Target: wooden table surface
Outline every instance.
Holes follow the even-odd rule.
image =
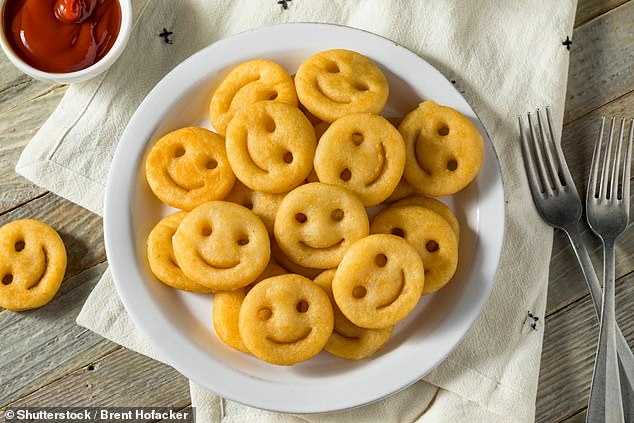
[[[169,406],[186,409],[190,404],[188,380],[169,367],[121,347],[77,325],[75,319],[84,301],[107,266],[103,240],[102,219],[86,210],[32,184],[14,171],[20,152],[55,108],[67,87],[33,80],[22,74],[1,55],[0,67],[0,225],[22,218],[34,218],[49,223],[59,231],[67,247],[69,260],[66,279],[54,301],[39,310],[15,313],[0,309],[0,410],[7,406]],[[562,43],[568,35],[572,39],[569,75],[562,143],[570,167],[578,187],[584,188],[600,115],[634,116],[634,1],[616,0],[579,0],[574,34],[561,33]],[[546,316],[538,316],[545,330],[536,406],[536,422],[584,423],[598,330],[587,289],[567,241],[561,233],[555,233]],[[620,326],[630,344],[634,348],[634,272],[634,231],[630,226],[617,247],[617,315]],[[585,235],[595,265],[602,263],[599,241],[586,231]]]

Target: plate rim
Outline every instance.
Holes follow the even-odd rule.
[[[323,413],[353,409],[385,398],[403,390],[415,383],[441,364],[447,357],[462,341],[480,315],[493,290],[500,264],[507,232],[506,211],[506,193],[502,171],[498,153],[484,125],[469,103],[438,69],[414,52],[387,37],[361,29],[338,24],[307,22],[292,22],[260,27],[237,33],[217,41],[199,50],[181,62],[163,77],[149,92],[132,115],[120,139],[113,157],[107,179],[104,202],[104,241],[114,283],[119,297],[140,333],[146,337],[151,345],[168,364],[190,380],[223,397],[249,406],[271,411],[304,414]],[[389,43],[423,63],[440,77],[447,81],[457,96],[463,100],[478,121],[480,128],[484,130],[486,136],[485,143],[489,143],[493,154],[492,167],[494,164],[497,177],[492,188],[501,198],[501,213],[497,218],[502,220],[502,229],[498,237],[495,269],[487,286],[488,290],[478,303],[473,319],[461,329],[458,339],[439,360],[423,372],[412,372],[413,376],[398,387],[389,389],[362,400],[348,400],[344,397],[336,406],[324,405],[318,400],[308,407],[301,403],[299,407],[293,405],[293,401],[278,401],[272,406],[269,395],[266,399],[250,397],[248,401],[214,388],[227,380],[223,380],[212,388],[207,381],[199,380],[197,373],[191,366],[183,366],[181,362],[174,359],[173,348],[157,341],[163,335],[165,328],[159,330],[155,325],[146,324],[142,312],[132,305],[131,299],[126,292],[122,282],[126,277],[122,273],[125,267],[120,265],[120,251],[118,243],[127,236],[119,234],[115,236],[110,229],[121,220],[132,222],[132,210],[118,210],[117,200],[121,200],[121,182],[116,171],[127,153],[122,147],[133,132],[141,113],[145,111],[161,91],[163,85],[177,74],[187,68],[188,64],[208,50],[258,33],[295,27],[296,31],[305,26],[326,30],[338,29],[344,31],[360,32],[378,42]],[[245,374],[221,362],[221,367],[230,368],[230,373],[265,383],[270,387],[279,384],[261,379],[255,376]],[[177,327],[171,334],[181,341],[189,340]],[[198,345],[193,345],[189,353],[209,355]],[[141,154],[136,156],[136,165],[142,159],[148,140],[142,143]],[[129,231],[127,239],[131,246],[136,244],[133,231]],[[127,206],[133,202],[131,189],[126,201]],[[165,315],[159,313],[160,321],[169,321]],[[134,253],[130,259],[138,266],[138,261]],[[143,132],[155,132],[155,126]],[[128,182],[132,187],[137,184]],[[239,386],[237,392],[243,391]],[[288,385],[295,388],[299,385]]]

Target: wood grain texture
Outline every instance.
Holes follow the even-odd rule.
[[[598,333],[598,326],[589,297],[586,297],[546,318],[545,331],[538,389],[536,422],[552,423],[574,415],[586,407],[590,388]],[[634,272],[619,281],[616,291],[617,304],[617,317],[620,327],[630,346],[634,348],[634,321],[631,317],[631,311],[634,307]]]
[[[0,372],[2,379],[0,386],[0,406],[3,406],[61,377],[71,371],[90,362],[95,358],[117,348],[115,344],[77,325],[75,319],[88,295],[99,279],[106,268],[106,264],[100,264],[69,279],[63,283],[59,293],[51,303],[39,309],[17,313],[6,311],[0,313],[0,333],[2,333],[2,354],[0,354]]]
[[[578,413],[561,421],[561,423],[585,423],[586,421],[586,408]]]
[[[52,90],[44,95],[15,107],[11,110],[0,113],[0,167],[0,214],[19,206],[46,192],[46,191],[16,173],[14,169],[23,148],[31,139],[57,106],[67,88],[63,87]]]
[[[577,6],[576,17],[574,26],[576,27],[580,26],[589,21],[627,2],[629,0],[579,0]]]
[[[150,358],[120,347],[113,352],[45,386],[41,389],[14,402],[11,406],[97,406],[106,407],[111,406],[124,407],[141,406],[148,407],[157,406],[181,409],[190,405],[189,384],[187,379],[170,367]]]
[[[45,82],[36,80],[20,72],[6,57],[0,50],[0,114],[7,111],[37,97],[44,95],[59,85],[54,83]]]
[[[630,1],[577,28],[573,34],[573,44],[571,52],[564,121],[569,122],[631,91],[634,84],[634,2]]]

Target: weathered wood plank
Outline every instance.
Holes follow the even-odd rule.
[[[585,423],[586,421],[586,413],[587,409],[585,409],[572,416],[561,421],[561,423]]]
[[[67,249],[68,262],[66,274],[67,278],[106,260],[105,249],[103,242],[103,232],[102,219],[98,216],[81,207],[51,193],[47,193],[43,196],[20,207],[10,212],[0,215],[0,226],[17,219],[32,218],[45,222],[58,231]]]
[[[0,214],[1,214],[42,194],[46,191],[16,173],[14,169],[22,150],[56,107],[65,92],[65,86],[49,92],[45,95],[25,103],[20,106],[0,114],[0,168]]]
[[[580,26],[589,21],[627,2],[629,0],[579,0],[577,6],[575,23],[575,27]]]
[[[629,92],[634,84],[634,2],[630,1],[575,29],[573,36],[573,44],[571,52],[564,122],[569,122]]]
[[[133,406],[186,408],[190,403],[189,386],[187,379],[172,368],[157,361],[126,349],[121,348],[51,383],[11,404],[13,406],[62,406],[66,407],[77,406],[98,406],[102,407],[115,406],[122,407]]]
[[[25,102],[43,95],[55,88],[61,86],[58,84],[40,81],[34,79],[24,74],[15,67],[1,51],[0,53],[0,113],[4,112],[20,105]]]
[[[583,409],[587,404],[593,368],[598,332],[598,326],[589,296],[546,318],[545,331],[537,397],[537,422],[551,423],[573,415]],[[623,333],[631,346],[634,346],[634,321],[631,317],[631,311],[634,306],[634,273],[630,273],[619,282],[616,289],[617,301],[617,319]]]
[[[39,309],[18,313],[6,311],[0,313],[0,327],[1,339],[0,372],[2,379],[0,386],[0,406],[3,406],[57,379],[75,369],[116,348],[115,344],[77,325],[75,319],[88,295],[101,276],[107,265],[102,263],[63,282],[60,292],[52,302]]]
[[[623,116],[634,111],[634,90],[628,94],[591,112],[582,118],[566,124],[563,129],[562,147],[579,193],[584,199],[587,182],[589,167],[600,120],[602,115],[613,116]],[[547,313],[551,313],[577,300],[588,293],[586,286],[571,248],[567,239],[563,233],[556,231],[554,241],[552,259],[550,265],[550,274]],[[631,223],[628,229],[619,239],[617,249],[617,278],[634,269],[634,234]],[[602,257],[601,242],[584,224],[586,230],[583,235],[596,268],[601,269]]]

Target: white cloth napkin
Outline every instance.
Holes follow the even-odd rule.
[[[387,37],[416,52],[453,80],[484,123],[500,157],[506,197],[506,235],[501,262],[492,294],[481,315],[460,345],[440,366],[415,385],[384,400],[346,412],[321,415],[294,416],[262,411],[236,404],[191,384],[192,401],[200,422],[236,421],[385,422],[533,422],[542,339],[549,257],[552,243],[551,230],[540,220],[532,204],[521,163],[516,116],[539,106],[551,105],[557,127],[561,128],[569,53],[561,42],[572,30],[576,1],[544,2],[536,0],[497,1],[409,0],[241,0],[133,0],[135,27],[126,50],[110,71],[91,81],[70,87],[58,108],[25,149],[17,165],[18,172],[43,187],[101,215],[108,168],[122,130],[145,95],[173,67],[199,49],[219,39],[252,28],[292,21],[330,22],[361,28]],[[106,273],[85,304],[77,323],[138,352],[160,359],[129,318],[116,293],[110,272]],[[164,28],[172,32],[170,44],[158,35]]]

